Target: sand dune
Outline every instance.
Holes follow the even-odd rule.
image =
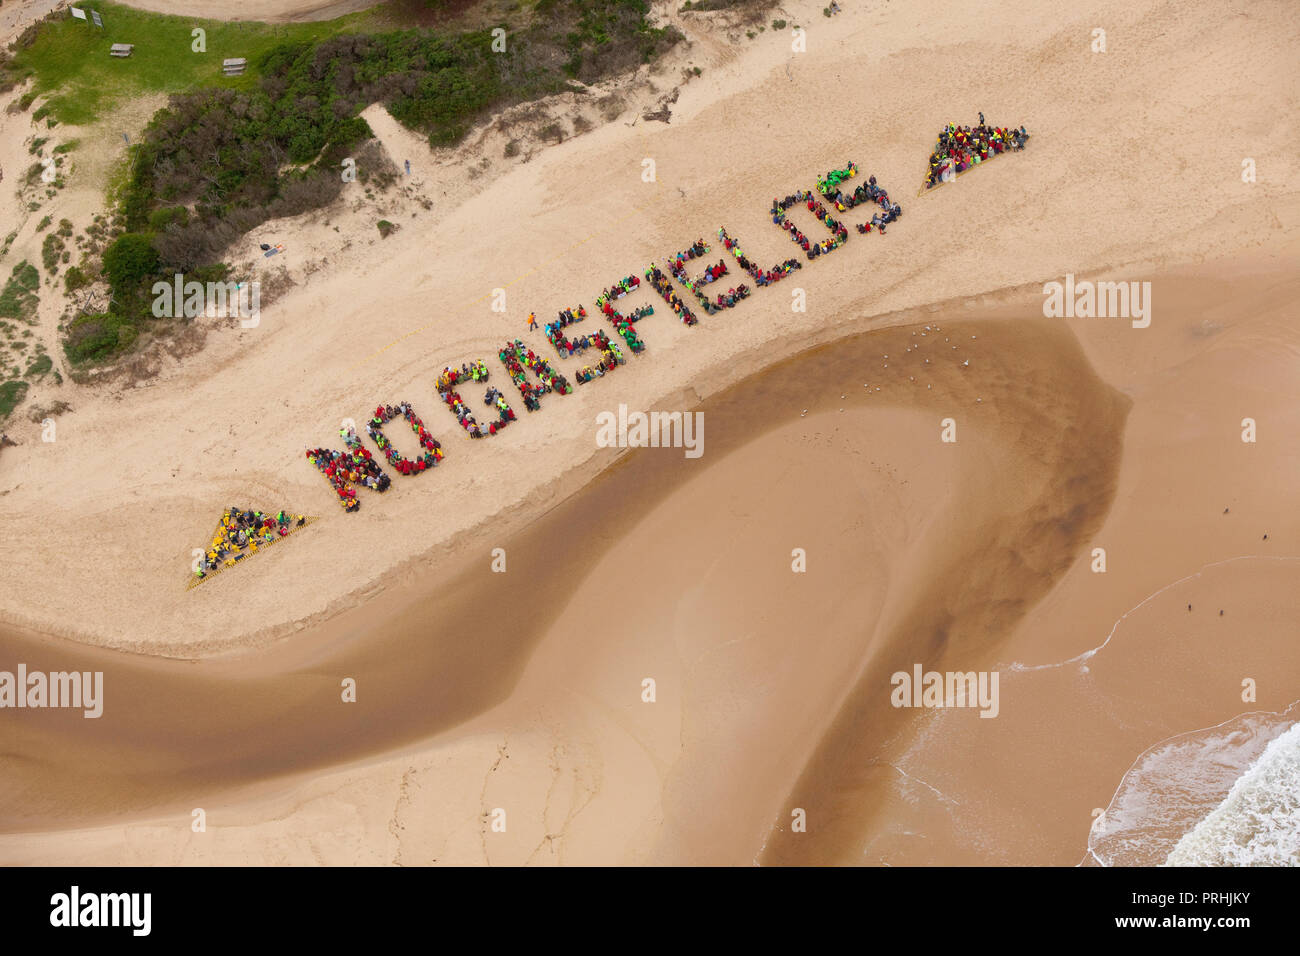
[[[103,663],[114,707],[102,721],[20,714],[3,781],[0,860],[108,862],[652,862],[1077,863],[1086,853],[1093,809],[1107,807],[1127,768],[1154,743],[1252,710],[1283,711],[1297,696],[1296,384],[1296,167],[1285,117],[1298,98],[1290,61],[1298,26],[1284,3],[1171,10],[1159,4],[968,6],[928,3],[853,7],[830,23],[802,6],[811,52],[791,57],[786,37],[768,34],[714,62],[682,90],[669,124],[610,124],[463,192],[430,185],[433,213],[404,219],[398,241],[306,223],[302,241],[331,261],[248,331],[216,331],[200,364],[170,367],[149,387],[110,397],[87,390],[54,443],[0,458],[0,519],[11,527],[41,513],[43,534],[0,539],[5,619],[61,638],[0,634],[1,659]],[[880,177],[906,211],[886,236],[866,236],[693,330],[660,313],[642,325],[647,354],[485,444],[462,441],[432,393],[435,373],[526,334],[521,317],[591,300],[601,287],[723,225],[765,263],[792,254],[765,214],[766,203],[850,158]],[[345,517],[300,451],[336,435],[339,418],[409,397],[450,450],[444,466]],[[299,539],[186,594],[188,557],[223,505],[237,501],[326,515]],[[982,109],[994,122],[1027,123],[1032,148],[913,201],[933,131]],[[709,450],[699,463],[664,450],[620,456],[594,445],[593,415],[618,404],[685,410],[703,401]],[[910,664],[1003,672],[1001,717],[890,708],[887,675]],[[1156,310],[1150,329],[1111,319],[1045,320],[1040,286],[1066,274],[1153,282]],[[871,105],[840,123],[830,111],[772,105],[818,102],[832,76],[838,103]],[[954,342],[906,351],[928,323]],[[962,436],[954,447],[938,442],[938,420],[953,415]],[[358,677],[358,704],[337,703],[340,677]],[[789,571],[797,542],[810,540],[808,574]],[[190,832],[191,807],[213,810],[208,834]],[[484,821],[499,806],[515,821],[498,835]],[[494,315],[485,298],[504,285],[511,309]],[[510,572],[490,573],[491,548],[506,547]],[[807,290],[808,312],[791,312],[789,285]],[[1108,573],[1089,571],[1092,547],[1107,548]],[[1239,440],[1244,417],[1261,423],[1257,444]],[[835,349],[779,364],[802,348],[831,341]],[[1097,24],[1108,30],[1108,52],[1088,50]],[[808,811],[808,833],[789,831],[793,808]],[[643,158],[656,159],[658,184],[639,181]],[[643,678],[656,677],[658,701],[641,702]],[[1241,700],[1245,677],[1259,680],[1258,700]],[[1240,180],[1248,156],[1260,181]]]

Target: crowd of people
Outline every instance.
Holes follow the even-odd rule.
[[[530,413],[541,408],[540,395],[554,391],[566,395],[574,390],[564,376],[559,374],[541,357],[525,346],[521,340],[516,339],[501,349],[498,355],[524,399],[526,408]],[[530,369],[539,380],[539,384],[530,383],[527,373]]]
[[[869,223],[860,223],[856,227],[860,234],[870,233],[874,229],[884,233],[887,225],[901,217],[901,206],[890,202],[887,191],[878,185],[874,175],[848,193],[841,187],[847,180],[856,176],[857,168],[854,163],[849,163],[846,169],[830,171],[825,178],[818,181],[818,190],[826,200],[832,203],[837,211],[844,212],[863,204],[877,204],[881,209],[874,213]]]
[[[782,199],[774,199],[772,210],[773,222],[791,234],[791,238],[802,248],[809,260],[830,252],[842,245],[848,239],[848,231],[843,225],[833,218],[811,191],[799,191]],[[803,234],[786,215],[788,210],[799,203],[803,203],[833,232],[830,239],[814,243]]]
[[[566,309],[559,312],[556,320],[545,325],[544,330],[547,338],[556,349],[561,358],[571,358],[585,353],[592,344],[591,336],[584,335],[571,340],[564,334],[563,329],[587,318],[587,313],[584,306],[580,305],[575,309]]]
[[[834,192],[839,191],[840,184],[856,176],[857,172],[856,164],[850,161],[844,169],[829,171],[825,177],[817,181],[817,191],[828,197]]]
[[[389,465],[403,475],[416,475],[436,466],[444,458],[440,443],[427,431],[422,421],[414,412],[409,402],[404,401],[396,405],[379,406],[366,425],[367,434],[384,453]],[[410,425],[423,451],[416,459],[408,459],[398,452],[382,431],[383,424],[399,416],[403,417]]]
[[[729,274],[725,260],[720,260],[717,264],[706,267],[704,274],[697,280],[690,279],[686,269],[686,263],[708,254],[709,247],[702,239],[698,239],[690,248],[673,256],[669,261],[669,271],[678,282],[687,288],[695,295],[707,314],[716,314],[720,309],[729,307],[745,295],[737,295],[737,289],[729,290],[730,304],[726,295],[719,295],[716,305],[700,288]]]
[[[610,340],[603,330],[596,330],[591,336],[592,342],[599,351],[601,356],[594,369],[590,366],[585,366],[574,375],[580,384],[590,381],[594,378],[601,377],[608,372],[613,371],[617,366],[625,364],[626,360],[619,348]]]
[[[464,402],[456,386],[466,382],[482,383],[488,380],[488,371],[485,363],[479,361],[472,364],[463,365],[461,369],[444,368],[437,380],[436,385],[440,397],[451,410],[470,439],[495,436],[499,430],[517,419],[515,414],[499,390],[490,386],[485,393],[484,402],[487,407],[495,409],[498,421],[488,423],[486,429],[475,419],[468,404]]]
[[[615,301],[639,289],[640,279],[633,275],[624,278],[610,288],[603,290],[596,300],[597,306],[612,324],[634,354],[639,354],[646,347],[637,334],[634,323],[640,319],[654,314],[653,306],[643,306],[633,311],[630,316],[624,316],[612,305]]]
[[[392,481],[361,443],[353,428],[346,426],[339,431],[348,450],[344,452],[323,448],[309,449],[306,454],[308,459],[326,476],[335,490],[341,505],[347,513],[356,511],[360,504],[356,496],[355,485],[359,483],[377,492],[385,492]]]
[[[715,314],[719,311],[732,307],[751,293],[745,284],[730,288],[726,293],[720,293],[711,301],[701,287],[713,283],[729,273],[725,259],[721,260],[715,265],[707,266],[704,273],[699,279],[692,280],[687,274],[685,263],[693,259],[699,258],[708,253],[710,247],[700,238],[689,249],[674,256],[669,262],[669,270],[674,277],[694,294],[708,314]]]
[[[440,446],[407,403],[378,407],[365,429],[393,467],[403,474],[416,474],[436,465],[444,457]],[[848,239],[848,232],[813,191],[800,191],[773,201],[771,216],[811,260],[834,250]],[[976,128],[948,125],[941,134],[931,162],[930,186],[934,185],[949,162],[960,172],[1007,149],[1022,149],[1028,136],[1023,127],[1013,131],[984,125],[982,113]],[[346,511],[357,510],[356,483],[383,492],[391,482],[351,428],[340,431],[348,450],[310,449],[306,456],[329,479]],[[471,438],[489,437],[517,418],[499,389],[488,387],[483,401],[498,417],[484,429],[458,391],[460,384],[487,382],[488,370],[482,361],[443,370],[437,381],[438,393]],[[599,378],[626,362],[621,350],[602,329],[570,339],[564,330],[588,317],[585,306],[560,310],[555,320],[544,325],[546,336],[562,358],[574,358],[595,347],[600,357],[593,365],[585,365],[574,374],[579,385]],[[882,231],[902,214],[873,176],[850,191],[847,184],[859,174],[855,163],[817,179],[817,192],[840,213],[868,203],[880,206],[869,222],[857,225],[858,232]],[[541,408],[541,396],[552,391],[570,395],[574,388],[544,360],[516,338],[497,353],[531,412]],[[687,263],[709,254],[709,244],[700,239],[668,260],[670,275],[692,292],[710,315],[750,296],[750,287],[742,283],[711,300],[702,289],[730,274],[725,258],[705,269],[702,276],[693,280],[687,273]],[[614,302],[640,289],[641,279],[633,274],[602,291],[595,303],[634,354],[645,350],[634,323],[655,313],[652,305],[643,306],[624,316]],[[764,271],[743,253],[738,242],[719,227],[718,238],[758,287],[769,286],[803,267],[795,257]],[[669,276],[651,262],[643,275],[686,326],[699,321],[677,293]],[[382,431],[382,426],[400,414],[409,422],[423,450],[419,457],[410,461],[397,452]],[[801,202],[831,231],[831,238],[814,243],[787,217],[788,210]],[[285,533],[279,524],[273,533]]]
[[[225,510],[208,548],[196,566],[194,574],[197,581],[224,567],[229,567],[246,557],[290,534],[294,530],[307,524],[306,516],[291,514],[281,511],[274,515],[231,507]]]
[[[986,125],[982,112],[975,128],[948,123],[939,134],[935,149],[930,157],[926,183],[928,189],[940,184],[947,174],[955,176],[1008,150],[1017,151],[1023,149],[1029,136],[1023,124],[1019,129],[997,127]]]
[[[733,254],[741,268],[754,279],[757,286],[761,287],[769,285],[783,278],[803,266],[796,258],[789,259],[770,270],[763,270],[745,256],[739,247],[738,241],[729,237],[724,228],[719,228],[718,233],[725,248]]]
[[[653,263],[645,271],[646,278],[687,326],[697,325],[698,320],[686,305],[677,295],[668,276]]]

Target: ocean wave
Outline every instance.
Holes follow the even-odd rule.
[[[1165,863],[1172,866],[1197,866],[1300,865],[1300,722],[1269,742],[1261,756],[1235,782],[1223,802],[1179,841]]]
[[[1181,863],[1189,841],[1209,852],[1210,835],[1195,840],[1193,834],[1217,812],[1224,828],[1237,840],[1261,826],[1261,839],[1268,840],[1263,830],[1279,831],[1285,824],[1259,816],[1237,817],[1237,809],[1221,812],[1244,782],[1271,758],[1273,743],[1289,735],[1293,775],[1296,771],[1294,750],[1300,743],[1295,734],[1295,717],[1290,707],[1285,713],[1256,712],[1240,715],[1213,727],[1184,733],[1160,742],[1145,751],[1125,774],[1110,803],[1090,833],[1088,856],[1100,865],[1141,866]],[[1276,806],[1283,817],[1289,800],[1294,815],[1297,789],[1292,776],[1291,794],[1257,794],[1258,806],[1239,802],[1242,813],[1255,814],[1266,805]]]

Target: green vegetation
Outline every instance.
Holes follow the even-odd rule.
[[[18,380],[11,380],[0,384],[0,423],[7,419],[24,398],[29,386],[26,381]]]
[[[72,266],[66,271],[64,281],[67,292],[74,292],[90,284],[92,280],[90,276],[79,266]]]
[[[84,9],[101,11],[104,29],[70,17],[66,10],[57,11],[27,31],[17,41],[18,51],[8,72],[16,78],[35,77],[30,96],[50,94],[33,118],[38,121],[48,114],[65,123],[86,125],[115,104],[144,92],[180,92],[202,86],[252,90],[262,78],[255,64],[268,52],[281,44],[317,41],[364,24],[371,17],[364,13],[329,21],[276,25],[246,22],[230,23],[154,14],[106,2],[91,0],[78,4]],[[243,56],[250,67],[241,77],[222,76],[222,59]],[[135,49],[129,58],[111,58],[108,53],[113,43],[132,43]],[[206,52],[194,52],[191,31],[196,27],[206,30]]]
[[[764,9],[773,4],[774,0],[687,0],[679,10],[680,13],[689,11],[706,12],[724,10],[729,10],[735,8],[753,8]]]
[[[38,269],[24,260],[15,266],[9,279],[0,292],[0,318],[15,319],[28,322],[34,316],[39,299],[37,294],[40,279]]]
[[[39,378],[49,373],[53,367],[53,362],[49,355],[42,351],[35,355],[27,369],[27,375],[32,378]]]
[[[134,344],[139,332],[139,323],[134,317],[119,313],[100,313],[78,316],[70,325],[64,343],[65,355],[74,366],[106,359]]]
[[[113,290],[107,313],[79,316],[68,325],[64,349],[71,363],[106,360],[131,344],[152,317],[149,289],[160,276],[226,268],[217,261],[231,243],[269,219],[296,215],[330,204],[345,187],[338,170],[344,158],[355,160],[358,181],[381,189],[396,171],[372,141],[374,133],[358,114],[372,103],[383,103],[398,122],[425,135],[432,147],[453,146],[490,111],[570,89],[573,79],[591,83],[648,61],[681,39],[675,30],[650,25],[648,0],[537,0],[519,10],[503,50],[494,49],[493,22],[457,32],[412,29],[373,32],[386,14],[374,10],[333,21],[283,25],[214,22],[146,13],[99,0],[83,4],[104,14],[102,32],[59,11],[23,34],[11,62],[0,66],[0,84],[30,75],[34,92],[46,98],[33,117],[84,125],[124,98],[146,92],[175,93],[131,148],[111,187],[121,228],[126,231],[104,250],[103,273]],[[246,75],[231,78],[220,75],[223,57],[246,57]],[[51,272],[69,255],[50,241],[44,255]],[[111,59],[107,50],[116,41],[135,44],[131,58]],[[206,30],[206,53],[192,51],[194,27]],[[83,269],[64,278],[69,290],[88,281]],[[561,140],[565,131],[556,126],[543,134]],[[26,174],[32,183],[42,170],[38,163]],[[447,14],[455,4],[428,4]]]
[[[35,358],[24,360],[24,355],[33,336],[32,327],[35,323],[40,275],[35,267],[24,261],[16,265],[0,293],[0,379],[5,379],[0,385],[0,422],[8,417],[25,396],[29,382],[21,379],[25,365],[28,378],[39,377],[51,370],[40,360],[42,354],[38,348]]]
[[[44,238],[42,249],[42,261],[47,271],[52,275],[57,273],[60,257],[65,251],[64,241],[57,233],[50,233]]]
[[[114,296],[129,296],[139,288],[141,282],[152,275],[158,266],[159,255],[153,244],[149,235],[138,233],[126,233],[116,239],[105,251],[103,258],[103,270]]]

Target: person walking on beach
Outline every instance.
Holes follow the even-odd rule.
[[[537,323],[536,319],[535,312],[530,312],[528,319],[528,327],[530,331],[534,331],[537,327]]]
[[[408,158],[405,162],[405,172],[408,177],[411,171],[411,164]]]

